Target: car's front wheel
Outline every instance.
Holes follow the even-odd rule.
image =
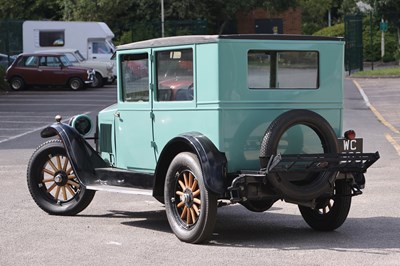
[[[47,213],[55,215],[74,215],[85,209],[90,204],[96,192],[92,190],[87,190],[85,186],[81,184],[74,171],[61,140],[54,139],[44,143],[36,149],[31,158],[28,165],[27,178],[28,187],[32,197],[38,206]]]
[[[209,238],[213,231],[216,219],[217,205],[217,196],[208,191],[205,186],[202,172],[198,158],[195,154],[187,152],[182,152],[175,157],[172,161],[167,172],[164,191],[164,195],[167,218],[172,229],[176,236],[182,241],[190,243],[198,243],[203,242]]]
[[[103,78],[101,74],[96,72],[95,76],[94,74],[93,83],[92,82],[91,87],[96,88],[100,88],[104,86]]]
[[[84,84],[82,80],[79,78],[71,78],[68,83],[69,88],[72,90],[80,90],[84,88]]]

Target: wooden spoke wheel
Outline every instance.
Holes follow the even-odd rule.
[[[181,223],[186,227],[190,227],[196,223],[200,215],[201,204],[200,191],[197,180],[194,176],[193,173],[186,170],[180,173],[179,172],[178,181],[176,185],[176,196],[174,200],[176,205],[176,210],[178,214],[181,219]]]
[[[86,190],[75,174],[73,168],[62,143],[60,140],[51,140],[38,147],[32,156],[28,166],[28,173],[27,177],[28,187],[33,198],[37,205],[49,214],[68,215],[74,215],[85,209],[94,197],[95,192],[90,190]]]
[[[70,200],[78,193],[79,193],[80,185],[73,171],[72,167],[68,158],[62,155],[57,155],[54,157],[49,156],[48,160],[43,167],[43,178],[41,183],[39,183],[39,186],[45,186],[46,190],[50,197],[52,197],[57,204],[61,204]]]
[[[197,156],[188,152],[184,152],[177,155],[172,161],[167,172],[164,191],[164,197],[168,221],[174,233],[181,241],[192,243],[199,243],[208,239],[211,235],[215,224],[217,205],[217,196],[208,191],[205,186],[201,169]]]
[[[334,230],[338,228],[343,224],[346,219],[350,209],[351,205],[351,188],[349,184],[347,184],[345,180],[337,180],[335,183],[334,193],[331,198],[321,198],[317,199],[317,205],[314,209],[307,207],[299,205],[299,209],[303,218],[310,227],[316,230],[321,231],[330,231]]]

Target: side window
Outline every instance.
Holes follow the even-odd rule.
[[[29,56],[27,57],[26,57],[18,63],[18,66],[31,67],[37,67],[38,63],[38,57],[34,56]]]
[[[40,60],[40,66],[57,67],[61,66],[60,65],[60,61],[58,57],[50,56],[46,56],[48,57],[41,57]]]
[[[92,52],[95,54],[109,54],[113,52],[109,48],[104,41],[99,41],[97,42],[93,42],[92,48],[93,50]]]
[[[64,35],[65,35],[64,31],[40,31],[39,34],[39,44],[42,48],[43,47],[64,46],[64,42],[65,38]]]
[[[318,52],[314,51],[268,51],[252,50],[248,52],[248,87],[251,89],[317,89],[319,86],[319,59]]]
[[[123,101],[130,102],[145,102],[149,101],[149,90],[148,67],[148,56],[147,52],[142,54],[126,54],[120,55],[121,57],[120,63],[121,65],[122,91],[123,89]]]
[[[156,60],[157,66],[156,70],[157,74],[157,101],[193,101],[193,49],[178,49],[176,50],[160,51],[156,53]]]

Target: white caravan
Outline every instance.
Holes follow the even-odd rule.
[[[90,60],[109,61],[115,50],[115,47],[112,42],[114,35],[108,26],[103,22],[88,22],[66,21],[25,21],[23,24],[23,49],[24,53],[31,53],[46,50],[65,48],[68,49],[77,49],[85,58]]]

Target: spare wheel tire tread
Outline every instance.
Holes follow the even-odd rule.
[[[324,149],[324,153],[338,153],[338,145],[336,135],[329,123],[320,115],[310,110],[298,109],[288,111],[282,114],[272,122],[265,132],[261,145],[260,152],[260,161],[262,169],[266,167],[268,159],[271,155],[276,155],[279,142],[283,134],[291,127],[297,125],[304,125],[310,127],[318,136]],[[267,177],[272,186],[280,192],[284,196],[289,199],[300,201],[308,201],[316,198],[320,196],[325,192],[332,188],[333,180],[335,173],[333,172],[321,172],[316,179],[309,184],[305,185],[296,185],[280,177],[278,173],[270,173]]]

